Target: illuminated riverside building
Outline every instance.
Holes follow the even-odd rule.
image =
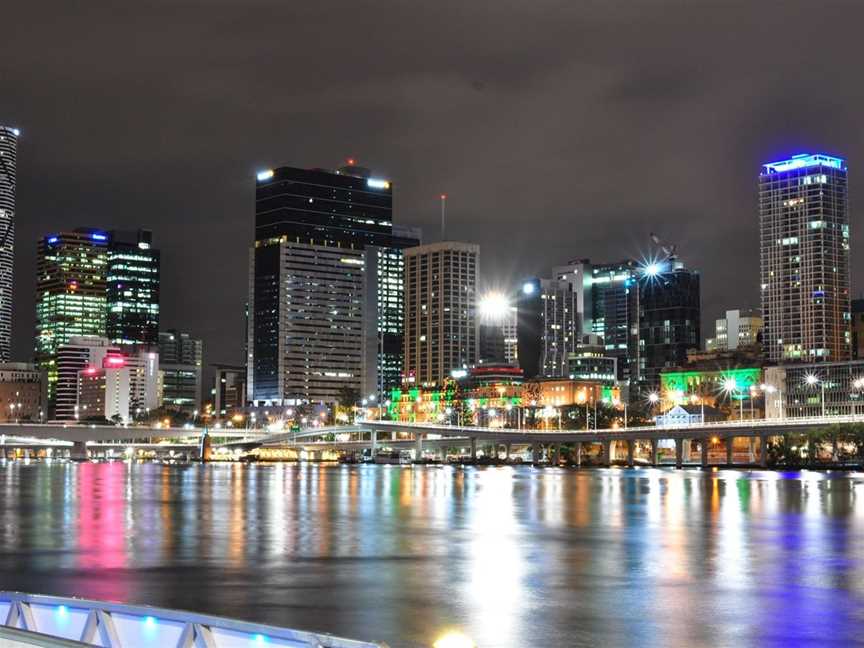
[[[48,373],[49,400],[54,401],[54,385],[57,379],[56,355],[59,348],[68,343],[73,337],[88,336],[104,337],[106,332],[106,275],[109,234],[103,231],[90,228],[79,228],[72,231],[50,234],[39,241],[37,252],[37,287],[35,348],[37,364]]]
[[[107,316],[107,336],[112,342],[130,351],[139,348],[155,348],[158,344],[159,322],[160,268],[160,252],[152,248],[152,233],[145,229],[135,232],[111,232],[107,258],[106,284]]]
[[[0,422],[31,421],[44,421],[46,401],[44,373],[38,370],[35,365],[27,363],[17,363],[8,362],[0,364]]]
[[[480,247],[474,244],[455,242],[442,242],[405,249],[405,318],[403,383],[420,386],[438,384],[450,376],[452,371],[474,366],[479,360],[479,320],[477,314],[477,291]]]
[[[785,160],[764,164],[759,179],[760,248],[762,313],[764,320],[764,346],[768,359],[774,362],[835,362],[851,358],[849,251],[849,220],[847,196],[847,166],[843,159],[820,154],[801,154]]]
[[[122,358],[122,353],[119,347],[111,344],[106,338],[99,336],[75,336],[58,348],[55,357],[56,376],[54,390],[54,402],[51,418],[60,421],[73,421],[78,415],[78,380],[80,371],[90,366],[101,367],[106,357]]]
[[[739,418],[743,412],[744,418],[762,418],[765,405],[770,397],[770,390],[765,390],[767,380],[761,367],[742,367],[719,369],[713,367],[664,370],[660,373],[659,404],[659,411],[664,412],[680,405],[706,405],[725,412],[730,418]]]
[[[771,395],[766,397],[766,417],[774,419],[841,415],[864,415],[864,359],[845,362],[809,364],[791,364],[768,367],[765,371],[765,384],[771,388]]]
[[[419,233],[392,225],[392,184],[352,162],[336,171],[282,167],[261,172],[257,175],[255,241],[250,256],[247,399],[257,405],[290,405],[308,402],[335,403],[346,390],[383,396],[401,377],[403,345],[404,273],[403,249],[419,244]]]
[[[10,358],[12,309],[13,309],[13,270],[16,202],[17,143],[20,132],[16,128],[0,125],[0,362],[7,362]]]

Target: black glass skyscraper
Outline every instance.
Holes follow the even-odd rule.
[[[369,170],[352,164],[334,171],[285,167],[259,172],[256,185],[255,243],[250,260],[248,366],[249,398],[257,403],[333,402],[346,392],[383,395],[394,377],[392,368],[401,366],[401,319],[392,315],[403,306],[403,267],[400,250],[418,244],[416,237],[394,235],[392,220],[392,187],[389,181],[373,177]]]
[[[700,277],[698,272],[686,269],[681,262],[672,260],[648,264],[639,270],[635,281],[636,289],[630,292],[633,308],[638,314],[638,335],[631,336],[630,344],[631,380],[641,390],[656,390],[660,383],[660,372],[665,368],[680,367],[686,365],[688,349],[698,349],[700,344]]]

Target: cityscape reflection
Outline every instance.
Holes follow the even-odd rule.
[[[476,468],[301,464],[245,465],[72,464],[8,462],[0,466],[0,585],[4,589],[115,600],[186,609],[409,646],[427,646],[441,637],[467,637],[478,646],[573,645],[745,645],[819,642],[828,618],[838,646],[858,642],[864,593],[864,514],[860,505],[862,474],[640,469],[575,471],[524,467]]]

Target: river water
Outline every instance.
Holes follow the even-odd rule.
[[[864,641],[864,475],[655,469],[567,470],[563,469],[300,465],[29,464],[0,462],[0,588],[181,608],[405,646],[426,646],[447,630],[460,630],[481,646],[723,646],[848,645]]]

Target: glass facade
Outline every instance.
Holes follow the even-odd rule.
[[[143,230],[130,234],[112,232],[107,259],[107,336],[113,343],[130,350],[135,347],[152,348],[158,346],[159,322],[160,268],[160,252],[152,248],[152,234]]]
[[[654,265],[660,268],[657,272],[642,272],[634,282],[635,290],[631,290],[630,297],[634,311],[638,313],[638,324],[631,327],[630,350],[631,378],[641,390],[656,390],[660,384],[660,372],[664,369],[684,366],[687,361],[687,350],[700,348],[700,278],[697,272],[685,269],[680,262],[668,261]]]
[[[58,348],[78,336],[104,336],[106,329],[106,277],[108,246],[108,234],[102,231],[88,228],[80,228],[73,231],[49,235],[39,241],[37,253],[37,290],[35,354],[40,368],[47,371],[49,399],[53,402],[54,386],[57,378],[56,355]]]

